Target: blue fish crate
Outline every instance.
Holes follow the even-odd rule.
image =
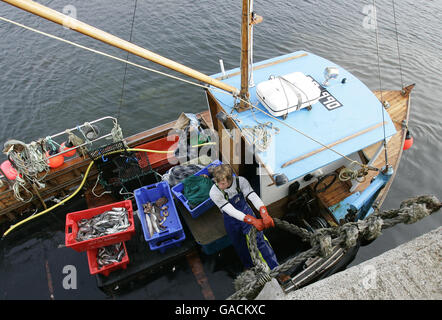
[[[185,240],[185,235],[172,195],[169,185],[166,181],[163,181],[158,183],[142,187],[134,191],[135,198],[142,227],[145,240],[148,242],[151,250],[160,250],[160,252],[164,252],[166,248],[180,246],[181,242]],[[143,204],[149,202],[153,202],[163,197],[167,198],[168,202],[163,205],[167,206],[168,215],[162,225],[167,228],[161,229],[159,233],[155,233],[151,236],[150,236],[146,220],[146,215],[143,209]]]
[[[183,193],[184,189],[183,183],[180,183],[173,187],[172,188],[172,192],[175,196],[184,206],[193,218],[197,218],[198,217],[209,209],[213,207],[214,205],[213,201],[209,198],[201,203],[197,207],[191,208],[189,203]],[[210,164],[206,167],[195,173],[196,176],[200,175],[205,174],[211,177],[208,170],[211,167],[216,167],[222,164],[218,159]]]

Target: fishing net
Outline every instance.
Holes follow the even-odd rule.
[[[88,152],[89,156],[95,163],[101,173],[98,178],[100,183],[106,191],[110,191],[117,200],[132,198],[132,191],[140,187],[161,181],[161,177],[151,166],[147,154],[143,152],[138,154],[128,151],[123,141],[119,141]],[[143,167],[140,166],[140,162],[143,163]]]

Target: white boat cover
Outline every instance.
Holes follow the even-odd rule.
[[[303,108],[309,107],[319,100],[321,92],[318,86],[313,82],[311,78],[306,76],[301,72],[294,72],[282,76],[276,77],[270,80],[264,81],[258,84],[256,88],[256,91],[258,99],[273,116],[284,116],[291,112],[299,110]]]

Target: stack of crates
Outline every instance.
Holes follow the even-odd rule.
[[[184,206],[193,218],[197,218],[198,217],[209,209],[213,207],[214,205],[213,201],[209,198],[201,203],[197,207],[191,208],[188,201],[183,193],[184,189],[183,183],[180,183],[173,187],[172,186],[172,191],[175,196]],[[197,176],[204,174],[212,178],[209,172],[209,168],[218,166],[222,164],[222,161],[216,160],[201,170],[193,174]]]
[[[124,201],[118,202],[90,209],[70,213],[66,215],[65,238],[65,246],[73,249],[78,252],[82,252],[87,251],[90,274],[97,274],[99,273],[108,276],[110,272],[121,268],[126,269],[129,259],[125,244],[124,242],[130,239],[135,232],[132,202],[129,199]],[[130,225],[127,230],[120,232],[82,241],[78,241],[76,240],[79,228],[78,227],[78,222],[83,219],[89,219],[117,207],[124,207],[128,213],[128,220]],[[125,254],[121,262],[116,262],[99,268],[97,262],[97,253],[99,248],[117,244],[122,242]]]
[[[139,216],[143,231],[144,237],[151,250],[158,250],[163,254],[167,248],[175,247],[179,247],[185,239],[185,234],[174,203],[169,185],[166,181],[163,181],[158,183],[142,187],[134,191]],[[149,202],[152,203],[165,196],[168,202],[163,205],[167,207],[168,214],[163,224],[164,228],[152,235],[149,232],[146,216],[143,209],[143,205]]]

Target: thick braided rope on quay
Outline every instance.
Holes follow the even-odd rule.
[[[332,252],[334,247],[339,246],[345,249],[348,249],[356,245],[359,240],[372,240],[381,235],[381,231],[400,223],[411,224],[416,222],[438,211],[442,208],[442,204],[436,196],[432,195],[422,195],[402,201],[399,209],[386,210],[382,212],[378,210],[366,219],[355,222],[349,222],[338,227],[318,229],[313,233],[282,220],[274,218],[275,226],[295,234],[300,237],[303,242],[310,242],[312,248],[303,252],[271,270],[260,260],[256,240],[256,229],[252,227],[249,234],[250,244],[250,254],[255,266],[255,267],[244,272],[237,277],[234,282],[234,286],[237,291],[226,300],[247,299],[253,299],[261,290],[264,284],[282,272],[287,271],[297,264],[309,258],[316,257],[328,257]]]

